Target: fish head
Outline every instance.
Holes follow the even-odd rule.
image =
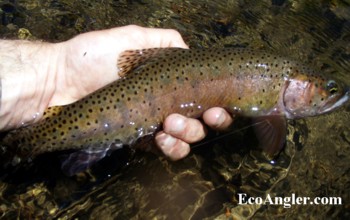
[[[343,84],[332,79],[327,79],[321,76],[312,76],[304,75],[300,74],[300,75],[292,77],[288,81],[288,83],[283,96],[283,102],[287,117],[291,119],[298,118],[320,115],[331,111],[341,106],[348,101],[350,96],[349,91],[349,87],[345,87]]]

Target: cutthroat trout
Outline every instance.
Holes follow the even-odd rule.
[[[97,160],[105,156],[108,150],[120,148],[124,145],[131,145],[139,138],[159,130],[165,117],[172,113],[178,113],[190,117],[200,117],[205,110],[215,106],[222,107],[232,114],[251,117],[256,121],[264,121],[255,126],[256,133],[262,147],[268,154],[273,155],[281,149],[285,141],[286,131],[286,119],[294,119],[318,115],[329,112],[340,106],[349,99],[349,88],[345,89],[341,84],[298,62],[281,56],[262,51],[229,48],[223,49],[187,49],[171,48],[163,49],[157,48],[143,50],[127,51],[122,54],[118,61],[120,73],[124,77],[70,105],[49,108],[44,114],[44,118],[39,123],[12,131],[3,140],[1,144],[6,152],[13,152],[12,164],[33,159],[38,155],[45,152],[73,149],[80,150],[85,156],[68,158],[66,162],[71,167],[69,172],[73,173],[88,165],[92,161]]]

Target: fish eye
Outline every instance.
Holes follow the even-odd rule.
[[[332,95],[338,92],[338,86],[336,82],[332,80],[331,80],[327,82],[327,84],[326,88],[329,92],[331,95]]]

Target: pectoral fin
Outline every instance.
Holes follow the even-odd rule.
[[[285,143],[286,136],[287,130],[287,125],[286,118],[281,116],[262,116],[253,119],[255,132],[259,142],[259,146],[266,152],[269,157],[272,157],[279,153],[283,147]]]

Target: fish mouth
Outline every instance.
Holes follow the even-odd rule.
[[[344,95],[337,101],[333,104],[330,105],[329,103],[328,105],[326,104],[321,110],[321,112],[324,113],[331,111],[341,106],[350,99],[350,87],[347,87],[344,92]]]

